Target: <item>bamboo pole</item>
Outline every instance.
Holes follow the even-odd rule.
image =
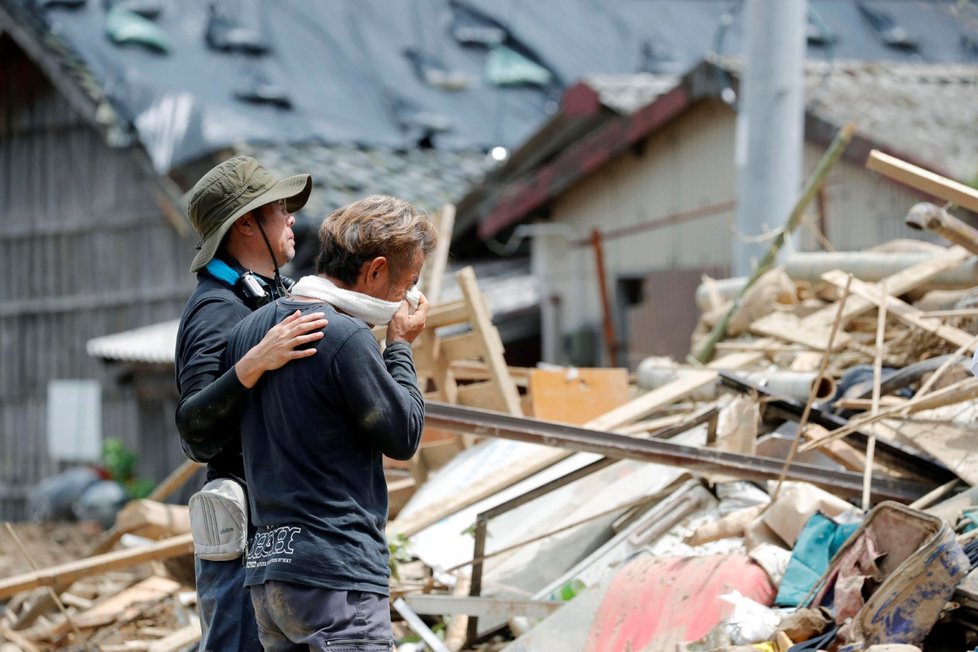
[[[855,123],[849,123],[840,130],[809,178],[784,227],[780,230],[769,248],[723,318],[714,328],[707,340],[695,354],[695,359],[702,363],[710,361],[714,355],[716,344],[725,337],[729,322],[734,312],[738,309],[747,290],[767,271],[772,267],[787,238],[799,225],[805,210],[823,183],[829,171],[842,155],[855,132]]]
[[[882,360],[884,351],[884,338],[887,308],[885,282],[880,282],[879,287],[881,302],[878,312],[873,373],[873,381],[871,415],[875,416],[879,413],[880,405]],[[863,511],[868,512],[870,508],[870,491],[873,472],[873,466],[876,442],[876,431],[871,431],[867,445],[865,463],[862,502]],[[851,275],[849,279],[851,284]]]
[[[799,444],[807,426],[811,411],[817,395],[817,388],[827,369],[830,355],[836,335],[840,327],[843,318],[845,305],[848,298],[852,278],[850,274],[850,280],[846,285],[839,301],[837,310],[830,333],[827,346],[821,357],[818,373],[816,377],[816,382],[812,384],[812,388],[799,422],[797,433],[778,479],[777,483],[771,497],[771,505],[777,499],[782,485],[793,462],[797,452]]]

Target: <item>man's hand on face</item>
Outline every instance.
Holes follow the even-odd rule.
[[[429,303],[424,295],[420,294],[418,307],[412,314],[408,301],[402,301],[401,305],[388,326],[386,339],[387,345],[399,342],[404,342],[411,344],[424,329],[429,307]]]

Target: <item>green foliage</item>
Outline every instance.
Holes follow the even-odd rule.
[[[127,448],[120,439],[110,438],[104,441],[102,451],[102,465],[111,479],[119,483],[126,491],[130,498],[135,499],[144,498],[151,493],[155,485],[151,480],[135,475],[135,469],[138,458],[136,454]]]

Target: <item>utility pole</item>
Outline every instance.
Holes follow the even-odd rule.
[[[742,74],[735,149],[736,155],[738,207],[736,213],[732,258],[734,276],[749,276],[755,263],[769,247],[769,242],[750,242],[754,238],[782,226],[791,211],[800,190],[803,151],[804,109],[804,66],[806,43],[806,0],[745,0],[745,21],[744,70]]]

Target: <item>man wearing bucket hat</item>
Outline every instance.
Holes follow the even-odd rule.
[[[315,348],[296,348],[322,338],[326,321],[322,312],[302,315],[298,310],[280,322],[233,367],[221,374],[220,363],[232,327],[260,306],[286,295],[291,282],[280,275],[279,266],[291,260],[295,252],[292,212],[301,209],[310,195],[312,183],[308,173],[277,180],[252,157],[238,156],[221,163],[204,175],[189,194],[189,217],[201,241],[191,267],[199,282],[183,313],[178,332],[176,351],[177,384],[181,397],[175,417],[183,449],[189,458],[207,464],[207,485],[191,498],[191,523],[195,544],[195,569],[203,635],[199,650],[261,650],[252,604],[244,583],[244,568],[240,559],[247,543],[246,485],[241,452],[239,414],[249,391],[266,371],[277,369],[292,360],[315,355]]]

